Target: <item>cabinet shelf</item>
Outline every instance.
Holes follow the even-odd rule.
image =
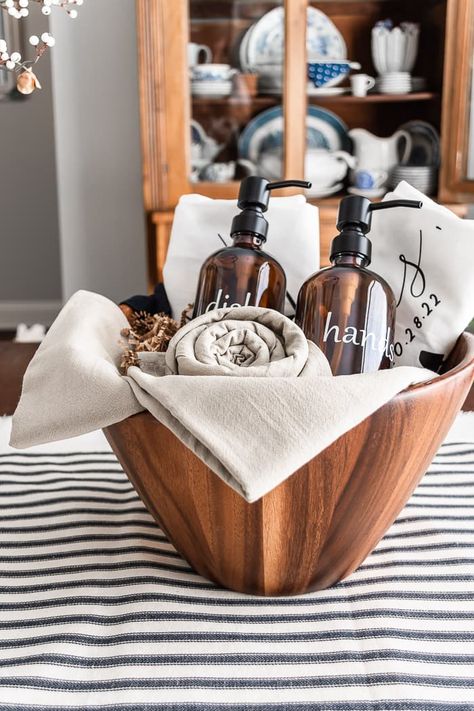
[[[351,94],[333,95],[308,95],[308,103],[343,103],[362,104],[411,102],[430,101],[437,100],[441,97],[437,92],[427,91],[423,91],[406,94],[369,94],[364,97],[356,97]],[[264,108],[276,105],[281,103],[283,98],[282,95],[259,95],[254,97],[236,96],[218,97],[192,96],[193,104],[202,106],[226,104],[239,106],[247,105]]]
[[[420,101],[429,101],[439,99],[439,95],[437,92],[425,91],[417,92],[401,94],[369,94],[364,97],[357,97],[350,94],[344,94],[337,96],[309,95],[307,100],[311,103],[329,102],[366,104],[381,103],[415,102]]]
[[[248,96],[235,96],[231,95],[222,97],[193,96],[192,97],[193,104],[198,105],[221,104],[248,105],[265,107],[274,105],[281,102],[281,96],[264,96],[260,95],[252,97]]]

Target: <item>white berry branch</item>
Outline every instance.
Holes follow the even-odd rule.
[[[49,32],[45,32],[39,37],[35,35],[30,36],[29,41],[35,49],[35,56],[31,59],[23,59],[20,51],[10,51],[5,39],[0,38],[0,67],[4,66],[7,70],[18,72],[17,87],[22,94],[30,94],[36,88],[42,88],[31,68],[48,49],[55,45],[55,39]],[[6,12],[14,19],[21,20],[29,15],[30,4],[34,3],[41,6],[42,15],[49,16],[54,8],[65,10],[71,19],[75,19],[78,14],[77,7],[83,5],[84,0],[0,0],[0,9]]]

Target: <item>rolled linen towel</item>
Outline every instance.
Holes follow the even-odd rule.
[[[189,322],[171,339],[166,355],[167,374],[184,375],[209,375],[259,377],[263,376],[278,377],[296,377],[300,375],[308,360],[308,343],[301,329],[284,315],[276,311],[254,307],[243,307],[234,309],[224,308],[211,311]]]

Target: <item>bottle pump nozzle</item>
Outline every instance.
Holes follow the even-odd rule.
[[[271,191],[275,189],[290,187],[299,187],[308,189],[312,186],[310,182],[299,180],[285,180],[271,183],[267,179],[257,176],[249,176],[241,182],[238,199],[238,207],[243,211],[233,219],[231,230],[231,235],[241,232],[249,232],[254,234],[263,241],[266,241],[268,229],[268,223],[262,214],[267,211]]]
[[[371,203],[367,198],[360,196],[349,196],[341,200],[337,222],[337,228],[341,233],[332,241],[330,259],[341,253],[347,253],[358,254],[365,258],[370,265],[372,245],[366,234],[371,230],[372,211],[401,207],[420,208],[424,204],[420,201],[401,199],[377,203]]]

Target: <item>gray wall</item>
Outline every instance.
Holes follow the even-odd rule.
[[[88,0],[79,10],[79,17],[73,21],[63,12],[54,9],[49,22],[57,44],[36,66],[44,88],[25,101],[0,101],[0,329],[13,327],[20,321],[50,323],[65,299],[78,289],[83,288],[99,292],[114,300],[146,291],[146,243],[142,195],[135,23],[135,3],[131,0]],[[33,7],[32,17],[22,23],[25,37],[48,29],[47,20]]]
[[[54,135],[51,90],[51,76],[49,59],[45,57],[38,66],[38,73],[44,89],[34,93],[29,99],[16,101],[4,100],[0,102],[0,214],[1,218],[0,251],[0,323],[3,302],[57,301],[61,299],[61,286],[54,144]],[[36,11],[33,18],[25,21],[26,35],[47,29],[47,24]]]
[[[52,10],[51,28],[57,42],[53,56],[53,93],[58,181],[62,272],[64,297],[69,297],[76,289],[84,288],[99,292],[114,300],[119,300],[129,295],[146,291],[145,229],[142,198],[136,46],[135,3],[131,0],[88,0],[79,10],[79,19],[72,21],[63,13]]]

